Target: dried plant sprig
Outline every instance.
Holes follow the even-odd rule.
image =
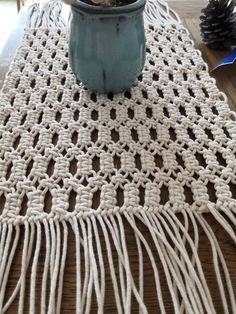
[[[110,7],[114,5],[114,0],[91,0],[92,3],[103,6],[104,7]]]
[[[116,0],[89,0],[94,4],[99,5],[103,7],[111,7],[115,5],[116,4]],[[75,4],[76,1],[74,0],[63,0],[63,2],[69,5],[71,5]]]

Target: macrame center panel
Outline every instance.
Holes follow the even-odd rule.
[[[204,211],[208,202],[230,205],[235,197],[236,168],[235,151],[236,128],[224,96],[217,88],[214,81],[209,75],[205,64],[199,52],[195,50],[185,28],[172,26],[158,27],[148,26],[146,30],[147,47],[146,62],[143,72],[131,89],[119,94],[100,95],[89,91],[77,82],[69,66],[68,53],[68,30],[47,29],[27,30],[21,46],[11,67],[2,92],[0,103],[0,206],[3,216],[14,221],[15,217],[22,221],[30,216],[34,219],[57,216],[66,219],[72,215],[87,215],[128,210],[133,211],[171,209],[176,212],[187,207],[199,211]]]

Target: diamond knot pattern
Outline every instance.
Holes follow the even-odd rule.
[[[236,134],[235,123],[230,120],[231,113],[226,103],[225,97],[217,88],[214,81],[207,72],[206,66],[199,53],[194,48],[185,29],[177,26],[161,27],[146,29],[147,47],[146,63],[142,74],[131,89],[119,94],[100,95],[89,91],[76,80],[69,66],[67,42],[67,30],[43,29],[27,30],[15,61],[12,65],[3,89],[0,104],[0,186],[1,208],[4,216],[19,215],[23,218],[45,214],[51,217],[62,215],[64,218],[84,212],[88,214],[115,209],[122,210],[151,208],[156,210],[171,209],[174,203],[176,210],[184,206],[202,211],[205,202],[233,202],[236,178],[235,140]]]

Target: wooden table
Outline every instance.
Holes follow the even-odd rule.
[[[202,52],[203,57],[208,64],[210,68],[214,65],[221,59],[225,52],[218,52],[209,50],[201,41],[199,30],[199,19],[200,9],[205,6],[206,1],[182,0],[169,0],[170,6],[178,12],[182,20],[189,30],[197,46]],[[199,228],[200,244],[199,253],[210,290],[212,293],[217,313],[223,313],[223,310],[217,285],[212,263],[212,255],[210,245],[204,232]],[[72,235],[69,239],[68,257],[66,265],[65,278],[62,307],[62,313],[67,314],[75,312],[75,270],[74,247],[74,240]],[[211,215],[206,215],[207,219],[215,233],[219,242],[225,257],[232,280],[235,291],[236,291],[236,254],[235,245],[226,233],[212,217]],[[26,13],[24,8],[20,14],[18,23],[15,29],[11,35],[0,58],[0,88],[1,88],[6,72],[23,35],[23,29],[26,18]],[[229,104],[232,110],[236,111],[236,63],[235,65],[218,69],[211,75],[216,79],[219,89],[225,92],[228,98]],[[153,273],[149,262],[144,260],[145,272],[145,300],[150,313],[159,313],[156,300],[154,285]],[[131,248],[135,240],[128,229],[126,232],[128,240],[132,269],[135,275],[138,275],[137,251]],[[106,289],[107,293],[106,298],[105,313],[115,313],[114,306],[114,299],[113,295],[110,291],[112,287],[111,280],[108,279]],[[8,289],[8,294],[14,286],[20,269],[20,264],[21,254],[19,249],[15,262],[14,268],[12,272]],[[167,306],[168,313],[173,313],[170,295],[166,286],[164,274],[161,274],[160,278],[163,285],[163,295],[165,303]],[[37,286],[36,307],[40,305],[40,286]],[[17,298],[16,300],[8,313],[17,313]],[[42,272],[44,259],[40,257],[39,266],[39,273]],[[139,313],[136,303],[132,309],[132,313]],[[143,228],[143,235],[149,238],[147,229]],[[92,308],[92,313],[96,313],[96,307],[94,302]],[[27,296],[26,304],[29,297],[29,289],[27,288],[26,298]],[[29,285],[29,273],[27,284]]]

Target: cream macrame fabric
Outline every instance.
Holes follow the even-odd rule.
[[[146,63],[142,74],[130,90],[119,94],[98,95],[87,90],[76,80],[70,69],[68,58],[68,29],[39,28],[26,30],[23,41],[11,66],[3,88],[0,103],[0,243],[0,313],[5,313],[15,298],[19,296],[19,313],[35,312],[35,292],[37,280],[37,267],[41,252],[42,234],[46,240],[46,250],[41,285],[40,313],[60,313],[69,232],[74,233],[76,262],[76,313],[90,313],[92,290],[96,297],[98,313],[103,313],[106,294],[106,272],[110,272],[118,313],[132,313],[131,295],[138,302],[141,313],[148,313],[144,298],[143,257],[149,257],[155,281],[160,312],[165,314],[158,269],[155,258],[157,253],[164,271],[175,313],[217,313],[198,254],[198,225],[202,228],[211,244],[215,273],[225,313],[236,313],[235,297],[226,263],[218,242],[210,226],[204,218],[204,212],[210,212],[235,242],[235,216],[236,202],[232,195],[235,191],[236,177],[236,126],[225,97],[217,88],[214,79],[209,76],[207,68],[199,52],[194,48],[187,31],[179,23],[152,25],[146,23],[147,50]],[[18,282],[10,298],[4,298],[19,241],[20,228],[24,228],[24,238],[21,250],[21,271]],[[135,234],[139,268],[139,280],[135,282],[131,269],[124,225],[129,225]],[[25,309],[26,274],[30,267],[30,307]],[[149,243],[140,230],[140,223],[148,228],[156,251],[151,250]],[[116,251],[119,267],[117,271],[113,258],[112,248]],[[188,230],[189,223],[194,226],[194,236],[190,237]],[[108,261],[108,271],[104,266],[105,255]],[[182,222],[178,217],[178,212],[183,216]],[[101,249],[102,240],[106,248]]]

